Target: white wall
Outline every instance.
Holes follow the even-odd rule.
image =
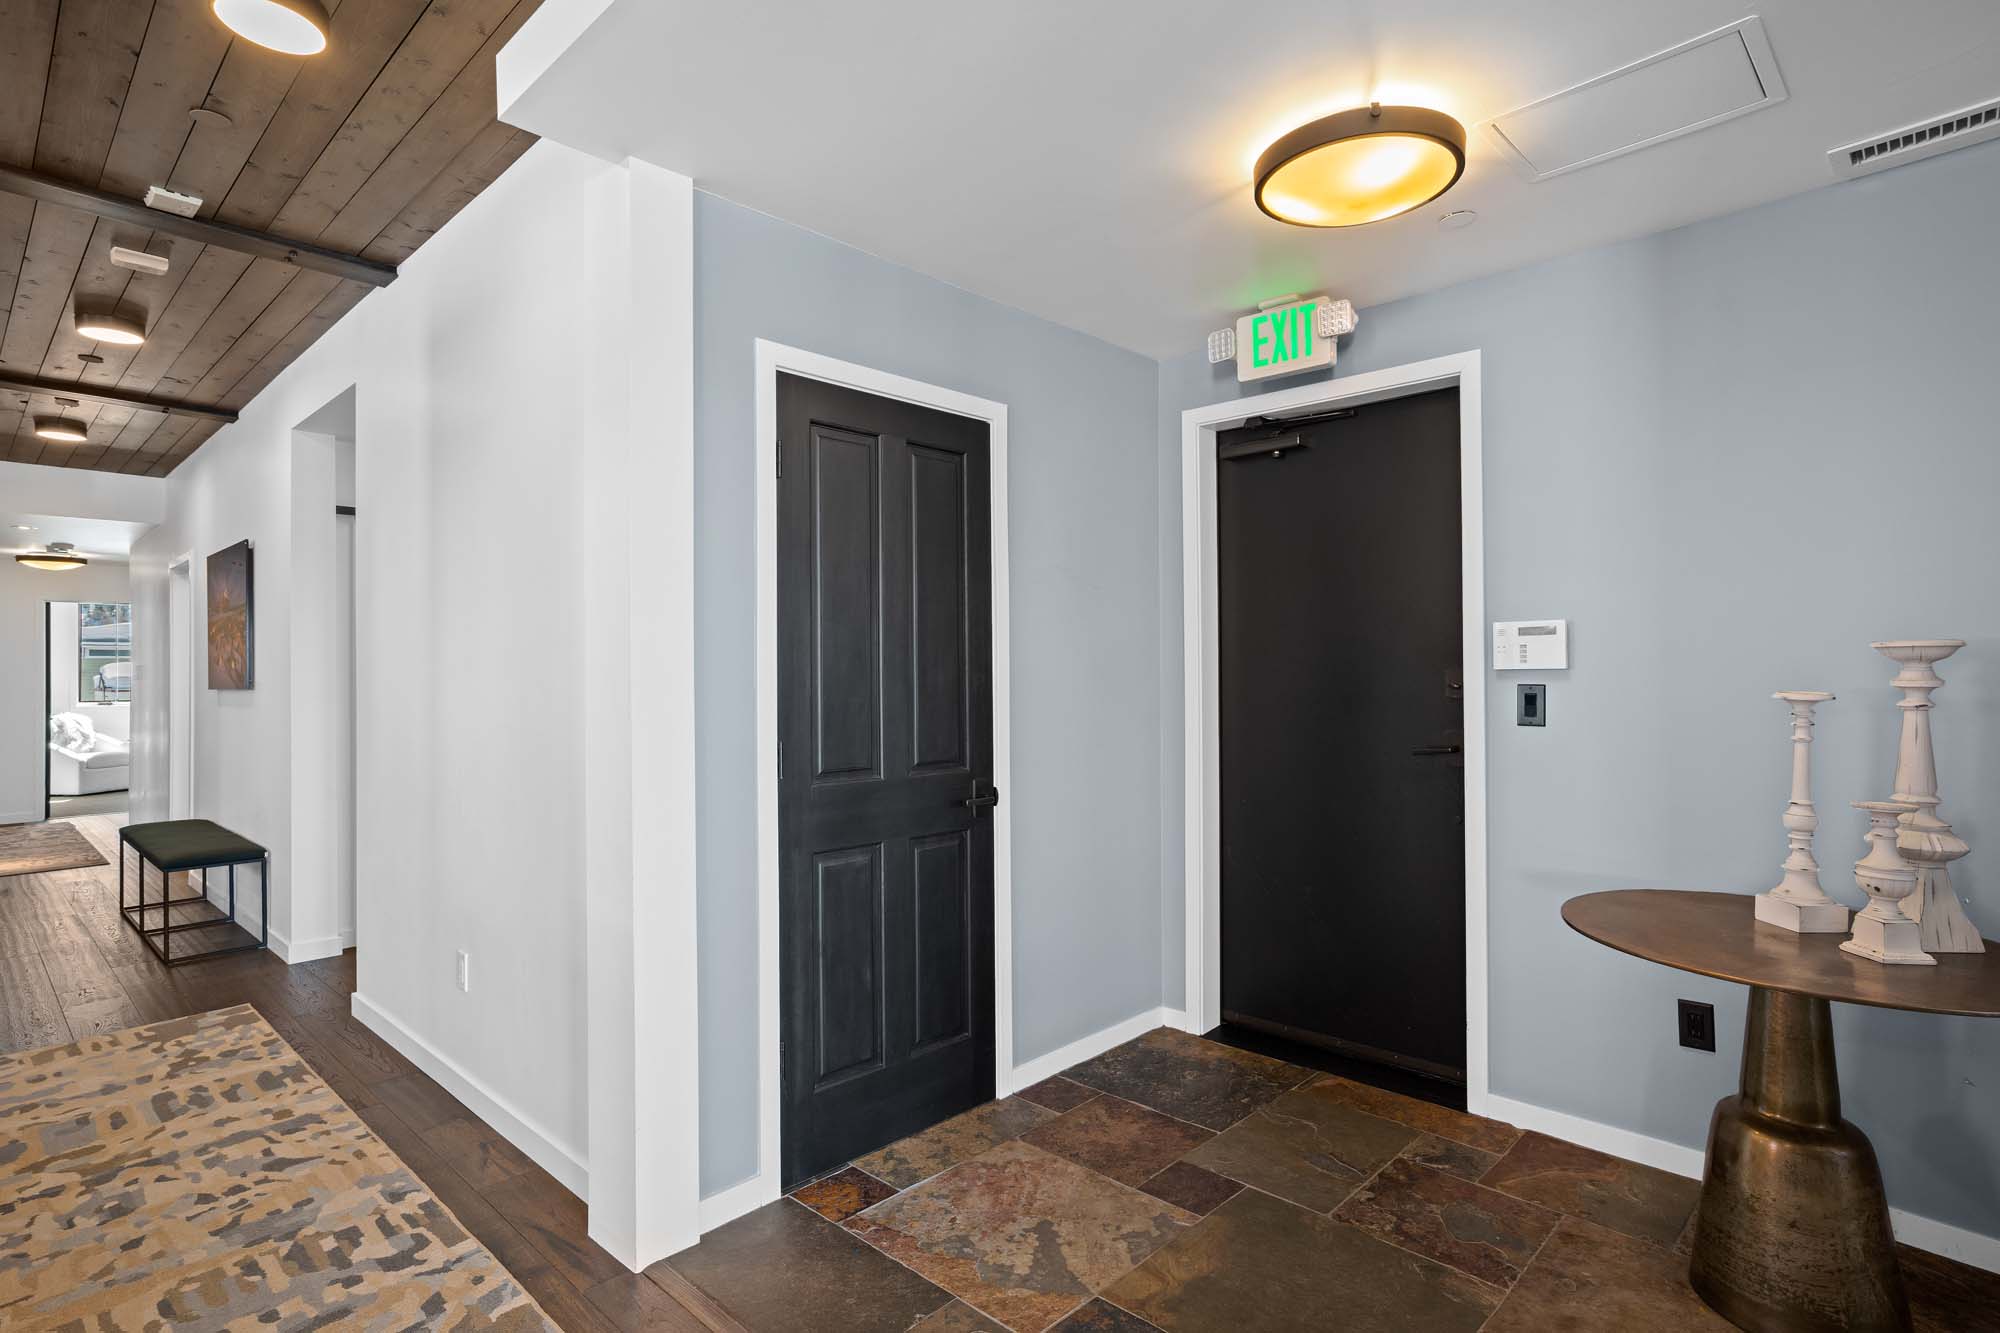
[[[40,821],[43,817],[48,708],[46,703],[45,608],[51,600],[127,601],[129,582],[125,564],[97,559],[83,569],[62,572],[38,571],[16,563],[9,555],[0,557],[0,824]],[[69,676],[74,676],[74,647],[71,643]]]
[[[654,195],[626,197],[627,169],[539,144],[401,267],[396,283],[367,297],[168,479],[167,518],[134,552],[142,662],[164,653],[166,566],[184,550],[205,555],[246,536],[256,544],[257,688],[239,693],[196,692],[196,811],[272,847],[274,942],[293,960],[339,949],[340,625],[335,502],[351,483],[337,440],[353,439],[356,924],[360,985],[354,1011],[571,1187],[585,1192],[591,1159],[587,1009],[596,968],[586,956],[587,888],[617,887],[626,926],[608,934],[631,956],[655,939],[693,938],[693,890],[685,892],[687,920],[634,938],[633,902],[669,899],[634,887],[692,878],[692,833],[616,880],[588,876],[605,852],[586,837],[587,793],[627,801],[644,800],[637,821],[672,838],[673,814],[655,818],[646,782],[672,755],[587,723],[595,702],[576,690],[590,643],[610,633],[649,634],[663,581],[692,575],[639,568],[618,604],[588,603],[584,558],[630,569],[650,521],[672,516],[634,458],[668,437],[675,392],[690,415],[687,361],[623,370],[628,331],[663,314],[631,307],[641,274],[674,250],[662,228],[632,244],[658,193],[687,183],[661,174]],[[693,1025],[669,1003],[629,1027],[617,1060],[628,1099],[674,1061],[672,1041],[654,1042],[650,1024]],[[634,445],[586,461],[585,412],[624,388],[636,398],[617,426]],[[631,1257],[635,1134],[599,1146],[611,1181],[625,1186],[621,1256]],[[165,814],[165,754],[157,744],[141,753],[135,818]],[[618,492],[639,517],[613,534],[592,530],[585,498]],[[599,257],[607,209],[624,230],[615,265]],[[617,1202],[593,1201],[593,1232],[621,1218]],[[470,991],[456,988],[458,952],[470,955]],[[351,390],[352,427],[330,425]],[[685,630],[668,635],[666,657],[685,648]],[[197,564],[195,624],[205,591]]]

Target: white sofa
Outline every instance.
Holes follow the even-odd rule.
[[[130,754],[128,740],[99,730],[90,717],[78,712],[67,712],[50,717],[49,795],[72,796],[128,789]]]

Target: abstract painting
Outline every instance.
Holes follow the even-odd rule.
[[[253,687],[253,551],[247,539],[207,557],[208,688],[222,690],[249,689]]]

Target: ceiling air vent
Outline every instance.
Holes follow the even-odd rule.
[[[1938,155],[2000,136],[2000,99],[1995,99],[1943,117],[1830,150],[1827,158],[1836,177],[1853,178]]]

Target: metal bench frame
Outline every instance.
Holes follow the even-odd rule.
[[[150,861],[143,851],[127,842],[124,829],[120,829],[119,902],[121,917],[135,930],[158,960],[168,967],[268,948],[269,852],[264,850],[260,858],[260,933],[258,941],[174,956],[170,947],[175,932],[234,925],[242,929],[236,918],[236,866],[251,863],[248,859],[222,860],[168,870]],[[222,866],[228,867],[228,917],[198,922],[174,922],[169,919],[171,908],[196,904],[214,905],[207,896],[206,870]],[[172,898],[171,873],[203,871],[203,893]],[[137,904],[126,904],[126,854],[128,850],[139,859]],[[146,900],[145,868],[152,863],[162,874],[162,899],[150,905]],[[145,913],[150,910],[160,912],[160,926],[147,926]]]

